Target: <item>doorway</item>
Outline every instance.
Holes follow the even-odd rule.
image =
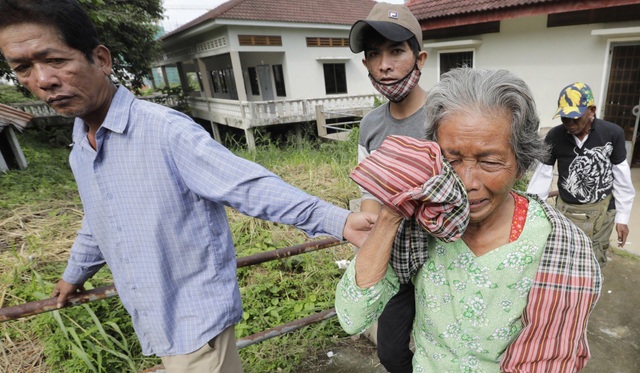
[[[635,106],[640,105],[640,44],[621,44],[612,46],[610,52],[611,60],[606,98],[604,106],[604,115],[603,119],[620,125],[625,133],[625,139],[628,145],[629,162],[632,167],[640,167],[640,147],[638,135],[638,116],[633,113]],[[635,113],[639,113],[636,108]]]
[[[270,65],[258,65],[257,70],[259,83],[261,96],[262,100],[267,101],[273,100],[274,98],[273,88],[270,69]]]
[[[257,68],[258,77],[260,89],[261,97],[263,101],[274,101],[274,95],[272,82],[270,65],[258,65]],[[275,104],[270,102],[267,106],[267,110],[272,114],[276,113],[275,112]]]

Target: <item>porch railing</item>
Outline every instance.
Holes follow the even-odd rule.
[[[315,106],[322,105],[325,111],[353,111],[358,116],[372,108],[378,95],[370,94],[366,95],[343,96],[320,98],[282,100],[264,101],[236,101],[232,100],[192,97],[187,100],[192,112],[193,116],[240,128],[250,128],[278,124],[299,122],[316,120]]]
[[[196,97],[189,97],[187,101],[192,112],[192,116],[224,125],[243,129],[280,124],[310,121],[316,120],[316,107],[321,106],[328,112],[351,112],[356,116],[362,116],[374,106],[375,99],[381,96],[373,94],[361,95],[338,96],[319,98],[281,100],[265,101],[243,101]],[[27,103],[14,103],[9,105],[38,117],[50,117],[59,116],[56,112],[43,102],[31,102]],[[143,96],[139,98],[174,108],[178,103],[178,97],[165,95]]]
[[[33,101],[35,102],[13,103],[8,105],[33,115],[36,117],[52,117],[59,116],[59,114],[49,106],[41,101]],[[174,96],[159,94],[158,95],[137,97],[138,98],[171,107],[177,106],[178,102],[178,98]]]

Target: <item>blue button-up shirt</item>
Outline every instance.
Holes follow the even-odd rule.
[[[83,223],[76,239],[63,277],[66,282],[81,284],[106,263],[110,268],[122,302],[130,314],[144,354],[171,355],[193,352],[228,327],[238,322],[242,315],[240,295],[236,277],[236,257],[225,209],[227,205],[249,216],[294,225],[312,236],[327,234],[341,238],[348,212],[294,188],[261,166],[236,156],[211,138],[205,130],[185,115],[162,106],[137,99],[121,86],[114,97],[106,119],[96,135],[97,149],[91,147],[87,138],[87,127],[82,120],[76,119],[70,163],[76,179],[84,209]]]

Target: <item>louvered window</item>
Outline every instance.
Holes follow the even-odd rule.
[[[281,36],[256,35],[238,35],[240,46],[282,46],[282,40]]]
[[[307,47],[348,47],[348,38],[343,38],[321,37],[306,37]]]

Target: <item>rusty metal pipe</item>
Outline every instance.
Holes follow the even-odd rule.
[[[336,316],[335,308],[330,309],[299,319],[293,321],[246,337],[237,340],[236,343],[237,348],[240,349],[262,342],[268,339],[292,332],[301,328],[312,324],[318,322],[329,319]],[[164,372],[164,365],[159,365],[152,368],[147,369],[140,373],[157,373]]]
[[[331,309],[324,311],[275,327],[237,340],[236,345],[238,349],[240,349],[281,335],[289,333],[314,323],[329,319],[336,316],[335,308],[331,308]]]
[[[264,262],[283,258],[324,249],[344,243],[334,238],[328,238],[326,239],[310,242],[278,249],[271,251],[259,253],[240,258],[237,261],[237,269],[245,266],[259,264]]]
[[[53,311],[59,309],[56,304],[58,298],[50,298],[42,300],[30,302],[15,306],[3,308],[0,308],[0,322],[8,321],[41,313]],[[90,290],[75,294],[69,297],[68,302],[65,308],[75,306],[93,301],[102,300],[117,296],[117,292],[114,286],[103,287]]]
[[[258,264],[268,261],[283,258],[328,248],[344,243],[333,238],[325,239],[287,247],[267,252],[259,253],[237,259],[237,268]],[[10,307],[0,308],[0,322],[3,322],[51,311],[58,310],[57,304],[57,298],[50,298],[41,300],[30,302]],[[71,295],[68,299],[68,303],[63,308],[71,307],[90,302],[107,299],[118,295],[114,285],[110,286],[102,287]]]

